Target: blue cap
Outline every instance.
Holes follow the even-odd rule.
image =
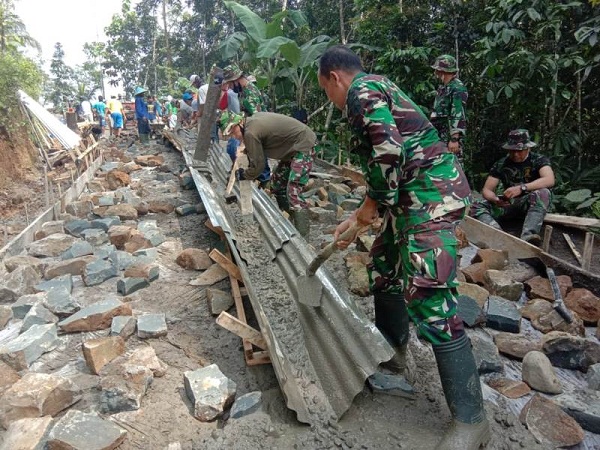
[[[192,94],[191,94],[187,92],[185,92],[182,97],[184,101],[185,100],[192,100],[193,98]]]

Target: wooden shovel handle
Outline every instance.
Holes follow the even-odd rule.
[[[356,222],[340,235],[337,240],[330,243],[325,247],[321,251],[310,264],[307,269],[307,275],[312,276],[321,265],[334,253],[337,248],[337,242],[340,241],[347,240],[353,237],[358,233],[367,227],[360,227]]]

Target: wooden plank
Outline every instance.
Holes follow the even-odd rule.
[[[550,242],[553,230],[553,227],[550,225],[546,225],[544,228],[544,233],[542,246],[542,250],[546,252],[549,250]]]
[[[220,70],[217,66],[213,66],[208,82],[208,89],[206,94],[206,98],[200,121],[200,125],[197,136],[196,145],[193,157],[196,160],[206,163],[208,160],[209,151],[211,144],[211,136],[212,130],[217,119],[217,114],[218,104],[222,93],[220,85],[214,83],[215,77]]]
[[[225,239],[225,236],[223,231],[221,227],[215,226],[213,225],[211,220],[207,219],[206,223],[205,221],[205,226],[216,234],[223,240]]]
[[[581,229],[587,229],[591,227],[600,227],[600,220],[591,218],[587,218],[571,216],[556,214],[546,214],[544,221],[550,223],[563,225]]]
[[[235,161],[231,170],[230,176],[227,185],[226,189],[225,194],[228,195],[230,194],[236,179],[236,173],[239,166],[239,156]]]
[[[577,249],[574,243],[571,238],[567,233],[563,233],[563,236],[573,254],[577,260],[580,265],[582,265],[582,258],[581,254]]]
[[[252,188],[253,182],[249,180],[243,180],[239,182],[240,200],[240,209],[242,215],[249,215],[253,213],[252,194]]]
[[[240,272],[239,268],[226,256],[217,249],[215,248],[209,253],[209,257],[218,264],[224,269],[232,276],[243,283],[243,279]]]
[[[594,234],[588,231],[585,236],[583,255],[582,262],[582,268],[587,271],[589,271],[591,267],[591,259],[593,251],[594,243]]]
[[[251,357],[247,358],[246,362],[248,366],[252,366],[264,364],[270,364],[271,360],[269,355],[267,351],[255,351],[254,353],[253,351]]]
[[[222,327],[230,331],[243,339],[247,340],[254,345],[263,350],[267,348],[266,342],[261,333],[257,330],[224,311],[216,318],[216,323]]]

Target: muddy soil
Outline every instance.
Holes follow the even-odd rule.
[[[139,410],[115,414],[110,418],[128,431],[128,436],[119,450],[148,449],[166,449],[170,444],[179,443],[182,449],[314,449],[337,448],[386,449],[433,449],[450,421],[450,415],[443,396],[431,348],[413,335],[411,339],[411,349],[417,365],[416,382],[416,400],[373,394],[367,387],[356,397],[352,406],[339,422],[316,427],[300,424],[292,411],[287,409],[272,367],[268,365],[249,367],[245,365],[241,341],[238,337],[218,326],[208,308],[205,289],[187,285],[198,273],[181,269],[174,261],[181,250],[192,247],[208,250],[221,245],[218,236],[204,226],[208,216],[203,214],[181,217],[173,214],[149,214],[143,220],[156,220],[167,241],[159,247],[160,278],[149,287],[130,295],[134,313],[161,312],[166,313],[169,331],[167,337],[142,341],[133,335],[127,342],[128,352],[139,346],[151,345],[159,356],[169,367],[165,376],[154,380]],[[261,391],[263,396],[261,410],[239,419],[229,419],[226,413],[221,419],[208,423],[199,422],[192,415],[193,408],[184,391],[183,372],[215,363],[222,372],[237,384],[237,396],[254,391]],[[85,397],[73,407],[87,411],[97,410],[99,405],[98,377],[91,375],[82,358],[81,342],[92,337],[106,336],[107,331],[63,336],[60,349],[43,356],[31,369],[42,372],[56,372],[73,377],[86,391]],[[541,448],[505,405],[486,402],[486,409],[492,428],[492,439],[487,449],[497,450]],[[73,294],[84,306],[116,292],[116,277],[98,286],[85,288],[79,279],[74,286]],[[146,152],[162,154],[174,179],[183,167],[183,158],[174,149],[155,142]],[[154,198],[176,199],[178,204],[201,202],[198,194],[192,190],[167,193],[145,187],[146,196]],[[338,252],[325,264],[342,284],[347,277],[342,252]],[[146,169],[132,173],[132,183],[142,188],[155,178],[156,169]],[[371,298],[354,297],[370,318],[374,317]],[[311,242],[316,249],[325,238],[318,231],[311,234]],[[223,281],[211,287],[230,290],[229,281]],[[276,291],[260,293],[275,298]],[[264,256],[257,250],[256,261]],[[120,144],[124,151],[129,144]]]

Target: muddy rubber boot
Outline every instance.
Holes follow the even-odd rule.
[[[542,209],[538,207],[531,207],[527,212],[523,225],[521,236],[521,239],[532,244],[538,246],[543,242],[540,236],[540,232],[546,212]]]
[[[394,357],[390,360],[381,364],[382,368],[389,370],[396,374],[403,375],[408,379],[410,378],[406,372],[407,368],[407,347],[409,336],[409,318],[404,298],[404,294],[380,293],[374,294],[375,320],[375,325],[383,335],[395,351]]]
[[[150,141],[149,136],[148,134],[139,134],[140,142],[144,145],[149,145]]]
[[[487,212],[485,212],[476,216],[475,218],[481,222],[490,226],[496,229],[500,230],[502,229],[501,227],[498,223],[492,216],[492,215]]]
[[[295,227],[299,231],[300,235],[306,238],[310,231],[310,220],[309,213],[308,209],[302,208],[294,208],[289,212]]]
[[[458,339],[453,341],[433,346],[435,356],[445,397],[453,418],[452,424],[436,447],[437,450],[477,450],[488,442],[490,438],[490,430],[489,423],[485,415],[480,380],[471,347],[470,341],[465,334]]]

